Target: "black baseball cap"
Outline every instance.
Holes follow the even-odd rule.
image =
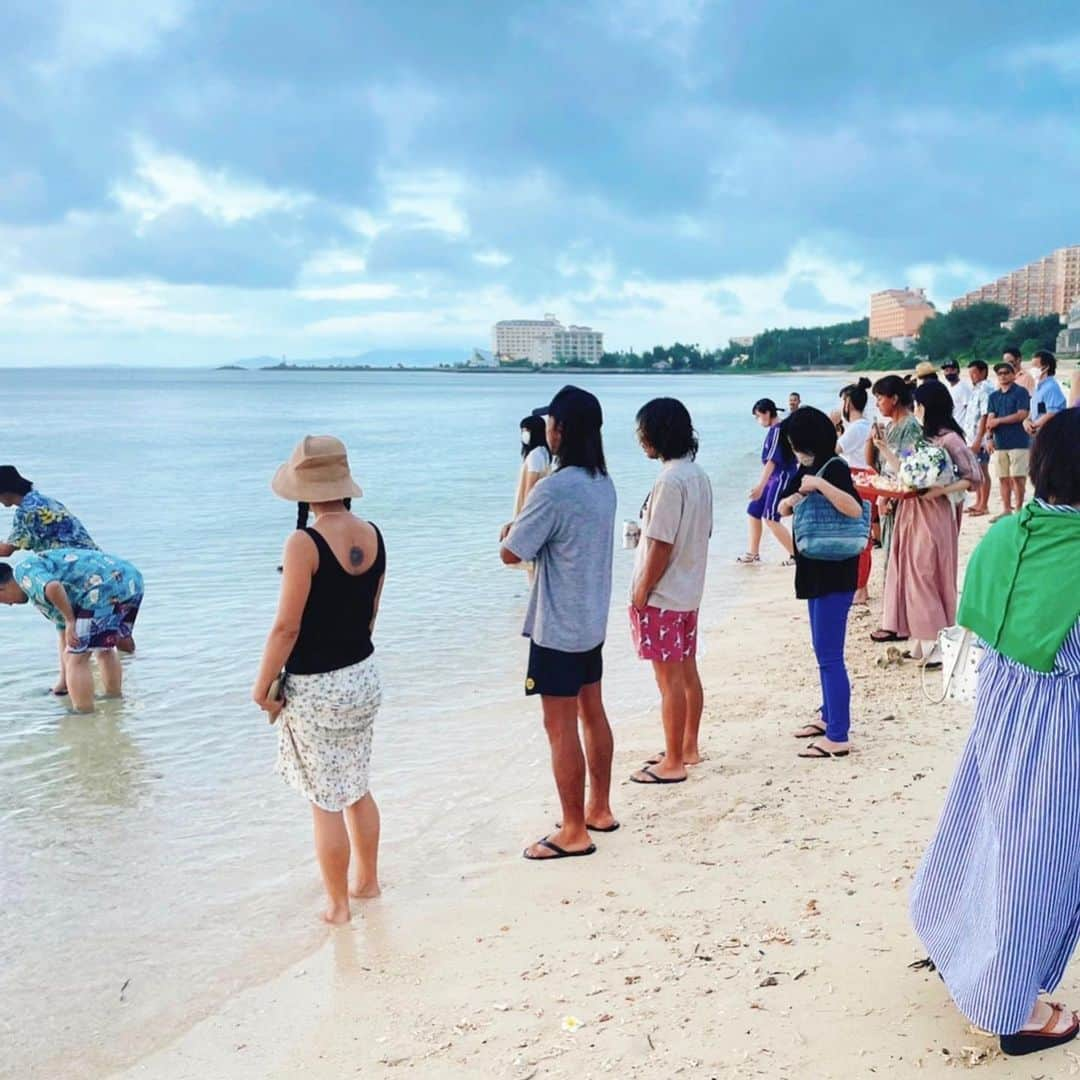
[[[542,417],[550,415],[557,421],[564,423],[568,421],[577,422],[586,427],[592,427],[598,430],[602,427],[603,419],[602,409],[597,398],[589,392],[573,385],[566,385],[555,394],[549,405],[537,408],[532,411],[533,416]]]
[[[943,370],[952,369],[959,370],[959,363],[954,359],[948,359],[942,362],[941,366]]]
[[[31,482],[22,477],[13,465],[0,465],[0,492],[19,494],[23,493],[32,486]]]

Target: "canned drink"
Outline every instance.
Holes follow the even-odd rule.
[[[638,523],[632,520],[625,520],[623,527],[623,549],[633,549],[637,548],[640,540],[641,533],[641,529]]]

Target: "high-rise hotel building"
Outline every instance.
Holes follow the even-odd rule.
[[[1074,303],[1080,299],[1080,244],[1058,249],[1046,257],[1010,273],[953,301],[953,307],[965,307],[978,302],[988,301],[1003,304],[1009,308],[1010,318],[1044,316],[1054,314],[1066,316]]]
[[[936,314],[936,310],[926,297],[924,289],[891,289],[872,294],[870,298],[869,338],[884,341],[913,338],[926,320]]]
[[[589,365],[598,364],[603,354],[603,333],[584,326],[565,326],[552,314],[546,314],[542,320],[506,320],[496,323],[493,328],[493,351],[500,361],[527,360],[540,366],[562,361],[574,364]]]

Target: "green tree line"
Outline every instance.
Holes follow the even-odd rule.
[[[729,343],[726,347],[709,350],[695,344],[657,345],[643,352],[627,351],[605,353],[600,363],[604,367],[649,370],[662,366],[674,371],[715,371],[737,366],[744,370],[788,370],[797,366],[853,366],[866,353],[865,338],[869,328],[866,318],[826,326],[767,330],[755,336],[751,345]]]
[[[1061,324],[1057,315],[1017,319],[1010,329],[1001,326],[1009,317],[1009,309],[1002,304],[983,302],[936,315],[924,323],[917,335],[915,349],[902,353],[887,342],[868,340],[868,318],[858,319],[824,326],[767,330],[755,336],[751,345],[729,343],[725,348],[707,349],[698,344],[656,345],[639,353],[635,350],[604,353],[599,365],[609,368],[708,372],[735,368],[753,371],[781,371],[810,366],[834,366],[857,370],[901,370],[913,368],[919,359],[927,358],[936,363],[953,358],[962,365],[975,358],[993,361],[1009,346],[1020,347],[1026,357],[1041,348],[1053,349]]]

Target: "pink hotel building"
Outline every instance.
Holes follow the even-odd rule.
[[[965,307],[977,302],[988,301],[1000,303],[1008,306],[1011,318],[1030,316],[1067,315],[1074,303],[1080,299],[1080,244],[1057,249],[1050,255],[1002,277],[953,301],[953,307]]]
[[[889,340],[914,337],[923,323],[937,312],[934,306],[927,300],[924,289],[891,289],[872,294],[870,298],[869,337],[878,340]]]

